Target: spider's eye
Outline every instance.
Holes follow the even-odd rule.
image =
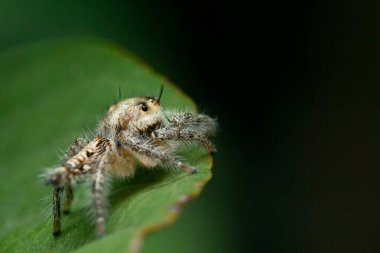
[[[142,110],[146,112],[148,109],[147,105],[145,104],[147,103],[141,103],[140,105]]]

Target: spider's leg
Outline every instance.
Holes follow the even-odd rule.
[[[69,214],[71,206],[72,201],[74,197],[73,194],[73,188],[71,184],[71,180],[69,179],[65,182],[64,187],[65,194],[64,199],[63,213],[65,214]]]
[[[100,155],[104,153],[108,146],[109,142],[107,139],[101,138],[95,138],[79,152],[68,160],[63,165],[48,172],[45,179],[46,183],[53,185],[53,235],[56,236],[60,234],[60,195],[65,187],[66,193],[64,207],[64,212],[68,211],[73,197],[72,192],[71,180],[80,179],[82,176],[92,172],[93,165],[97,162]]]
[[[87,139],[81,138],[77,138],[67,150],[64,155],[62,159],[62,164],[66,163],[69,160],[80,152],[88,143]],[[67,178],[67,180],[64,184],[64,200],[63,213],[67,215],[70,211],[71,204],[74,196],[73,195],[73,188],[71,184],[71,180]]]
[[[77,138],[72,144],[66,151],[62,158],[62,164],[63,164],[69,160],[71,158],[80,152],[88,143],[88,142],[86,139],[82,138]]]
[[[211,154],[212,154],[216,153],[216,149],[214,145],[208,138],[208,136],[203,133],[199,131],[194,130],[175,126],[169,126],[171,127],[166,127],[160,128],[153,132],[152,136],[154,139],[163,140],[175,140],[187,142],[195,141],[199,142],[205,146]]]
[[[62,192],[62,187],[54,187],[53,192],[53,211],[52,209],[53,215],[53,234],[54,236],[58,236],[60,234],[61,230],[60,217],[61,219],[60,208],[60,196]]]
[[[53,206],[52,210],[53,220],[53,235],[58,236],[61,231],[60,221],[61,217],[61,196],[64,188],[68,187],[65,191],[64,213],[68,212],[71,204],[72,196],[67,195],[70,190],[72,191],[71,185],[69,183],[71,178],[77,175],[77,171],[74,171],[66,167],[59,167],[48,173],[46,179],[46,183],[53,184]]]
[[[53,234],[54,236],[58,236],[60,234],[61,230],[60,220],[61,218],[61,197],[66,179],[70,177],[72,172],[67,168],[63,167],[59,167],[55,169],[48,172],[45,179],[46,183],[49,184],[53,185],[52,201],[53,201],[52,211],[53,221]]]
[[[102,199],[104,188],[105,175],[104,172],[104,165],[98,164],[102,166],[97,166],[96,170],[92,188],[93,202],[95,212],[96,224],[96,229],[97,235],[99,238],[104,236],[105,234],[105,216],[103,198]]]
[[[169,152],[158,146],[150,144],[145,140],[131,135],[126,132],[122,132],[121,137],[125,146],[130,149],[137,154],[137,158],[139,158],[139,155],[149,157],[153,159],[157,159],[163,163],[172,166],[179,168],[191,174],[197,174],[197,169],[184,162],[181,161]]]
[[[169,124],[167,125],[171,128],[190,129],[199,133],[201,133],[207,136],[214,136],[217,130],[217,125],[216,120],[206,115],[192,112],[173,112],[167,111],[166,114],[168,117]]]

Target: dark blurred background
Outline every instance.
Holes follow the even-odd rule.
[[[281,1],[253,2],[249,6],[238,1],[228,2],[203,1],[199,3],[176,1],[96,1],[2,0],[0,4],[0,51],[22,44],[43,39],[73,35],[89,35],[101,37],[119,44],[138,56],[155,69],[167,76],[193,98],[202,111],[219,118],[220,132],[216,141],[219,151],[215,159],[214,176],[199,198],[187,207],[177,223],[170,228],[148,238],[144,252],[155,252],[159,249],[164,252],[380,252],[379,159],[379,125],[380,5],[377,1]]]

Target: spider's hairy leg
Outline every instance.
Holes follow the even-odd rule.
[[[103,197],[104,186],[105,176],[104,171],[104,167],[105,166],[101,165],[96,168],[96,172],[94,176],[93,186],[92,187],[93,203],[95,212],[96,224],[96,232],[98,237],[100,238],[104,236],[105,234],[105,216],[104,205],[102,195]]]
[[[85,139],[81,138],[77,138],[67,150],[62,158],[62,164],[66,163],[68,160],[80,152],[88,143],[89,142]],[[65,183],[64,184],[64,200],[63,213],[67,215],[70,211],[72,201],[74,197],[73,192],[73,190],[70,179],[67,179]]]
[[[78,138],[74,140],[74,141],[71,145],[66,151],[61,161],[62,163],[63,164],[69,160],[71,158],[80,152],[88,143],[88,142],[86,139],[82,138]]]
[[[191,174],[197,174],[197,169],[184,162],[181,161],[172,154],[164,149],[165,148],[155,145],[151,144],[144,139],[142,139],[134,135],[132,135],[126,132],[122,132],[120,135],[124,148],[128,148],[134,152],[139,160],[142,160],[141,157],[147,157],[153,160],[157,160],[165,164],[175,167],[179,168]]]
[[[165,115],[166,115],[169,122],[168,127],[178,128],[183,129],[190,129],[206,136],[211,136],[215,135],[217,128],[217,124],[216,120],[206,115],[193,112],[177,112],[165,111]]]
[[[168,123],[162,127],[157,129],[153,134],[153,138],[164,140],[195,141],[202,143],[209,151],[212,154],[216,153],[216,149],[213,143],[208,139],[213,136],[214,136],[217,130],[217,124],[216,120],[206,115],[193,112],[176,112],[166,111],[165,113],[167,116]]]
[[[61,217],[60,210],[60,196],[62,192],[62,187],[54,187],[53,192],[53,232],[53,236],[57,236],[60,234],[61,230],[61,226],[60,221]]]
[[[169,127],[165,127],[157,129],[152,135],[154,139],[157,139],[162,141],[169,140],[175,140],[187,142],[195,141],[199,142],[205,146],[211,154],[212,154],[216,153],[216,149],[214,145],[208,138],[208,136],[200,132],[191,129],[183,128],[176,126],[171,126]]]
[[[70,173],[72,173],[69,169],[62,166],[50,171],[49,170],[45,178],[45,180],[46,184],[50,184],[53,186],[52,199],[53,205],[52,205],[53,227],[53,236],[57,236],[60,235],[61,229],[61,225],[60,221],[61,217],[61,196],[64,188],[65,182],[69,177]]]
[[[73,194],[73,188],[71,184],[71,180],[67,179],[67,180],[64,184],[64,190],[65,194],[64,199],[63,213],[65,214],[69,214],[71,206],[72,201],[74,197]]]
[[[64,163],[63,165],[48,172],[45,178],[45,182],[52,185],[54,189],[53,192],[53,235],[56,236],[60,234],[60,197],[64,188],[66,188],[66,197],[64,205],[64,209],[66,212],[71,205],[72,195],[70,197],[70,190],[72,193],[71,180],[81,180],[84,175],[91,173],[94,166],[98,160],[106,150],[110,140],[103,138],[96,138],[88,144],[79,152]]]
[[[109,148],[110,142],[107,138],[97,137],[86,145],[86,146],[75,155],[62,164],[62,166],[52,170],[48,171],[45,178],[45,182],[54,186],[59,186],[63,187],[68,180],[75,179],[81,176],[90,172],[93,166],[97,161],[100,155],[101,155]]]

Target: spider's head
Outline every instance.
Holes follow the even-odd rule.
[[[135,132],[144,133],[149,131],[153,129],[161,123],[163,117],[161,111],[160,102],[160,98],[150,97],[136,97],[124,100],[123,100],[112,106],[110,108],[103,122],[103,131],[108,134],[115,135],[121,131],[125,130]]]
[[[160,102],[158,98],[150,97],[137,97],[127,100],[131,102],[129,117],[129,128],[131,131],[136,130],[140,132],[145,132],[155,127],[162,122],[162,115],[161,111]]]

